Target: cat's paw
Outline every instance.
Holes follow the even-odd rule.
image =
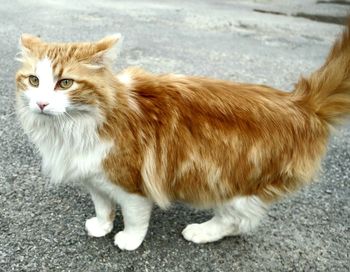
[[[86,219],[85,227],[87,231],[89,236],[96,237],[100,237],[104,236],[112,231],[113,227],[113,222],[105,222],[101,223],[98,219],[97,217],[94,217],[87,220]]]
[[[137,249],[141,244],[143,240],[143,237],[141,237],[141,238],[136,235],[132,233],[128,233],[124,231],[119,231],[115,236],[114,240],[114,244],[120,248],[122,250],[129,250],[129,251]]]
[[[225,235],[219,231],[214,229],[208,228],[208,226],[204,224],[193,224],[187,225],[187,226],[182,232],[183,237],[187,240],[196,243],[206,243],[216,241],[224,237]]]

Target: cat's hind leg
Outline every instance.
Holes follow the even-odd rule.
[[[190,224],[183,230],[182,234],[186,240],[196,243],[204,243],[216,241],[226,236],[236,235],[248,232],[258,225],[259,222],[266,212],[268,206],[256,196],[246,196],[244,197],[237,197],[225,204],[215,209],[214,217],[208,221],[200,224]]]

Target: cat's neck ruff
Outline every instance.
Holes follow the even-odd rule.
[[[52,181],[56,183],[61,182],[81,181],[95,175],[102,173],[101,163],[113,144],[102,140],[98,133],[98,128],[102,121],[98,114],[72,114],[60,116],[40,116],[40,114],[32,113],[28,108],[19,106],[18,115],[25,131],[38,148],[43,158],[43,170],[50,176]]]

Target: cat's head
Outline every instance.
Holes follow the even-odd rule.
[[[111,94],[106,90],[112,83],[114,77],[111,71],[111,61],[117,54],[116,50],[119,46],[121,39],[119,34],[108,36],[99,41],[90,43],[46,43],[37,37],[25,34],[20,38],[21,51],[17,59],[23,64],[16,74],[17,96],[18,106],[21,110],[30,114],[36,114],[38,118],[48,118],[52,116],[58,116],[71,113],[91,112],[103,107]]]

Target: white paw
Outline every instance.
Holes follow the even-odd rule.
[[[204,243],[216,241],[224,237],[225,236],[220,230],[215,228],[215,229],[208,228],[208,226],[204,224],[191,224],[186,227],[182,232],[183,237],[187,240],[196,243]]]
[[[119,231],[115,236],[114,240],[114,244],[120,248],[122,250],[134,250],[138,248],[141,244],[143,240],[143,237],[141,237],[141,238],[136,235],[132,233],[128,233],[124,231]]]
[[[97,217],[94,217],[87,220],[86,219],[85,227],[87,231],[89,236],[97,237],[101,237],[104,236],[112,231],[113,226],[113,222],[100,222]]]

